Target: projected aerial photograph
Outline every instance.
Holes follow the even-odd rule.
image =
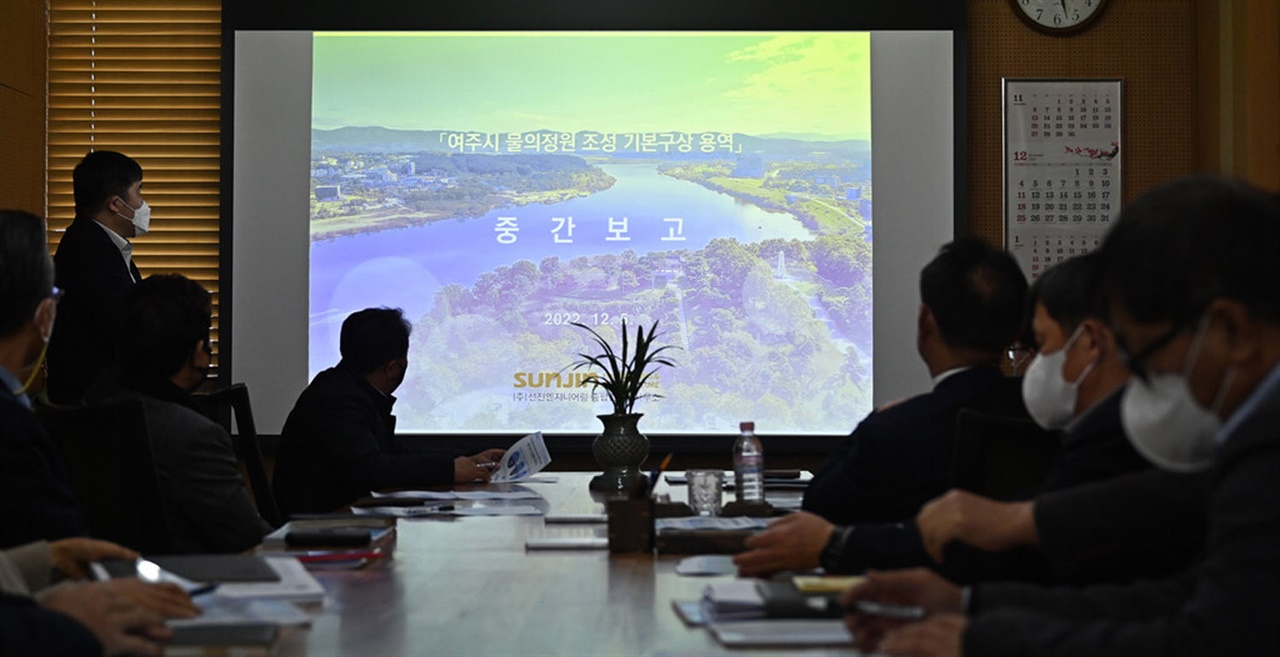
[[[340,322],[351,312],[370,306],[401,307],[413,324],[407,379],[397,392],[398,431],[430,433],[597,433],[609,406],[568,366],[592,346],[578,321],[615,340],[624,319],[630,329],[659,320],[660,343],[675,345],[676,368],[661,368],[652,389],[663,397],[638,403],[643,433],[732,433],[741,420],[755,420],[762,433],[847,434],[872,406],[872,186],[870,41],[868,33],[459,33],[446,33],[318,33],[314,36],[310,208],[310,375],[337,363]]]

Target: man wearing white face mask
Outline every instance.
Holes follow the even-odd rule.
[[[1131,447],[1121,427],[1120,400],[1129,374],[1109,328],[1101,321],[1093,284],[1097,257],[1092,254],[1067,260],[1044,273],[1029,289],[1030,319],[1037,351],[1022,379],[1023,397],[1031,417],[1045,429],[1064,429],[1061,446],[1037,495],[1074,488],[1092,482],[1107,481],[1151,466]],[[1017,538],[1043,525],[1052,542],[1044,554],[1055,568],[1055,576],[1075,582],[1110,580],[1118,576],[1108,563],[1079,563],[1072,549],[1052,549],[1055,533],[1083,536],[1081,543],[1096,535],[1095,515],[1051,512],[1036,515],[1035,501],[1001,502],[961,490],[953,490],[924,506],[916,520],[926,550],[945,575],[966,580],[998,573],[982,573],[983,564],[973,562],[974,554],[948,546],[954,540],[989,552],[1002,552],[1031,542]],[[1171,557],[1150,561],[1150,573],[1166,572]],[[988,566],[998,566],[999,555],[987,558]],[[1113,550],[1108,561],[1120,559]],[[1178,556],[1176,563],[1181,564],[1186,557]]]
[[[142,277],[132,260],[132,245],[128,239],[147,233],[150,227],[150,208],[142,196],[143,170],[133,159],[114,151],[92,151],[84,157],[72,173],[77,216],[60,240],[55,257],[58,287],[66,294],[60,306],[60,318],[50,346],[48,386],[50,399],[58,403],[77,403],[99,375],[110,364],[111,336],[104,334],[118,300]]]
[[[893,628],[859,613],[847,619],[862,648],[887,654],[1152,655],[1280,655],[1280,499],[1280,264],[1280,199],[1239,182],[1214,178],[1189,178],[1152,190],[1126,209],[1100,249],[1100,275],[1112,314],[1111,321],[1135,378],[1121,403],[1122,420],[1136,447],[1163,468],[1185,471],[1208,468],[1207,538],[1203,560],[1180,576],[1124,586],[1050,590],[1018,584],[980,585],[966,592],[924,571],[892,573],[850,590],[843,601],[872,600],[921,603],[929,613],[923,622]]]
[[[72,493],[63,462],[53,442],[34,413],[24,388],[38,364],[58,312],[58,301],[53,282],[53,266],[47,254],[44,220],[26,212],[0,211],[0,384],[0,506],[0,549],[30,542],[85,535],[89,527]]]

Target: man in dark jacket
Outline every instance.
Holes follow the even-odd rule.
[[[935,383],[933,390],[872,412],[828,458],[809,486],[802,501],[805,513],[793,514],[747,542],[753,549],[734,558],[744,573],[761,573],[788,568],[817,567],[820,553],[833,536],[836,524],[887,535],[875,542],[898,544],[902,520],[912,518],[922,505],[950,488],[956,419],[962,408],[1005,417],[1027,417],[1017,379],[1005,377],[996,365],[1016,338],[1022,323],[1027,283],[1012,256],[973,237],[949,243],[921,270],[917,349]],[[919,546],[918,536],[912,534],[904,542]]]
[[[201,285],[179,274],[153,275],[137,284],[121,299],[116,343],[117,377],[104,377],[87,393],[90,401],[124,398],[138,399],[143,404],[157,478],[174,550],[178,553],[238,553],[259,544],[271,527],[260,516],[241,473],[231,436],[221,426],[198,411],[191,393],[205,380],[210,365],[211,296]]]
[[[876,574],[844,595],[847,606],[865,600],[922,605],[929,615],[924,621],[903,626],[866,613],[855,612],[846,618],[862,649],[893,655],[1143,655],[1280,655],[1280,512],[1280,344],[1280,261],[1280,199],[1239,182],[1213,178],[1189,178],[1154,189],[1126,208],[1100,248],[1100,271],[1117,336],[1135,376],[1120,404],[1126,433],[1140,454],[1167,471],[1209,471],[1206,557],[1181,576],[1117,586],[1051,590],[1023,584],[984,584],[963,591],[925,570]]]
[[[95,380],[110,363],[112,351],[107,327],[111,327],[117,302],[141,277],[132,260],[132,246],[128,239],[148,232],[150,224],[150,209],[141,195],[142,169],[133,159],[114,151],[93,151],[86,155],[72,172],[77,216],[60,239],[55,258],[57,272],[56,285],[65,293],[59,308],[59,320],[49,348],[48,392],[51,400],[61,404],[78,403]]]
[[[277,453],[273,487],[282,514],[330,512],[382,488],[446,486],[456,482],[486,480],[505,450],[491,449],[472,456],[454,456],[432,451],[415,451],[395,438],[394,393],[407,371],[410,326],[399,309],[371,308],[354,313],[343,322],[340,339],[340,364],[316,375],[286,419]]]
[[[72,492],[60,452],[33,411],[23,383],[35,371],[55,321],[58,304],[52,264],[47,253],[44,220],[25,212],[7,211],[0,213],[0,326],[0,518],[0,549],[40,540],[50,540],[87,534],[88,524]]]
[[[0,210],[0,385],[0,498],[6,548],[36,539],[83,533],[86,524],[69,490],[60,459],[30,407],[22,379],[36,369],[56,316],[57,297],[53,283],[53,264],[47,253],[45,223],[40,217],[24,212]],[[119,595],[104,583],[83,585],[65,584],[46,591],[37,601],[29,597],[0,592],[0,655],[47,655],[160,654],[161,648],[154,640],[168,636],[162,617]]]

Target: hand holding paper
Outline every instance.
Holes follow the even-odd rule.
[[[496,483],[508,483],[523,480],[541,471],[551,460],[540,432],[536,432],[523,437],[504,453],[498,469],[490,476],[490,481]]]

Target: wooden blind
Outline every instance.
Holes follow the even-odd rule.
[[[51,250],[74,217],[72,169],[91,150],[116,150],[136,159],[144,170],[143,195],[154,209],[150,232],[134,240],[134,260],[144,276],[154,273],[181,273],[199,282],[214,295],[214,344],[216,352],[219,317],[219,275],[221,0],[49,0],[48,155],[48,209]]]

